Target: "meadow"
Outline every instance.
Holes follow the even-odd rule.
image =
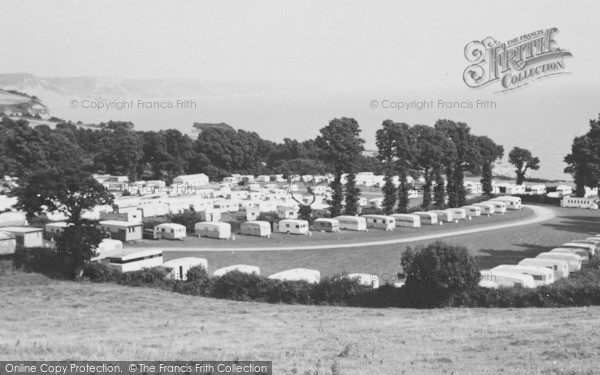
[[[0,278],[0,360],[208,360],[213,359],[272,360],[275,374],[583,374],[594,374],[600,361],[600,333],[593,329],[600,321],[600,308],[530,309],[442,309],[434,310],[376,309],[264,304],[201,298],[147,288],[135,288],[109,284],[93,284],[51,280],[40,275],[5,272]]]

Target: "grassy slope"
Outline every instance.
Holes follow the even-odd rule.
[[[206,251],[190,252],[165,252],[165,260],[194,255],[207,258],[209,263],[209,271],[233,264],[250,264],[260,266],[262,274],[268,275],[282,270],[301,267],[318,269],[324,275],[331,275],[342,272],[365,272],[377,274],[384,278],[384,274],[393,275],[400,271],[400,256],[407,246],[415,246],[432,242],[426,241],[407,244],[341,249],[262,252],[210,252]],[[500,264],[513,264],[526,257],[534,256],[541,252],[549,250],[573,239],[586,237],[592,234],[600,233],[600,211],[556,208],[558,217],[545,222],[529,225],[442,239],[446,242],[465,245],[472,251],[481,268],[487,268]],[[389,236],[394,233],[378,231],[378,235]],[[433,228],[435,230],[444,230],[445,226]]]
[[[562,373],[593,374],[599,362],[600,334],[593,329],[600,321],[600,308],[546,309],[482,309],[406,310],[274,305],[205,299],[149,289],[53,281],[37,275],[0,278],[0,360],[54,359],[105,360],[186,360],[235,359],[272,360],[276,374],[331,374],[333,365],[342,374],[501,374]]]

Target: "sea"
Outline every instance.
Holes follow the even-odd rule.
[[[529,177],[557,180],[572,180],[571,176],[562,172],[566,166],[562,159],[569,153],[573,138],[587,132],[590,119],[597,119],[600,111],[600,90],[595,87],[566,88],[558,84],[527,88],[512,93],[496,94],[489,91],[459,91],[432,89],[410,90],[393,89],[381,90],[349,90],[335,89],[313,92],[297,92],[269,94],[165,98],[158,99],[124,98],[117,100],[91,100],[52,106],[52,114],[63,118],[86,123],[97,123],[111,120],[130,121],[140,130],[157,130],[174,128],[191,135],[193,123],[227,123],[235,128],[256,132],[263,138],[280,142],[286,137],[301,140],[314,138],[332,118],[351,117],[357,120],[362,131],[361,136],[366,140],[365,149],[375,150],[375,133],[385,119],[412,124],[432,125],[439,119],[448,119],[467,123],[474,134],[487,136],[504,146],[505,158],[495,166],[495,173],[511,176],[514,168],[507,163],[508,152],[515,146],[528,149],[541,160],[541,169],[529,173]]]

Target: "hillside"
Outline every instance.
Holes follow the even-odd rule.
[[[266,94],[309,91],[323,87],[318,84],[296,82],[292,83],[257,82],[234,82],[193,79],[127,79],[115,77],[40,77],[26,73],[13,73],[9,74],[0,74],[0,88],[7,90],[15,90],[35,95],[50,106],[67,105],[70,100],[87,98],[97,100],[155,99],[166,98],[192,98],[221,96]]]
[[[600,339],[592,328],[600,323],[600,308],[536,309],[455,309],[421,310],[377,309],[276,305],[200,298],[152,289],[127,287],[109,284],[89,284],[51,280],[36,274],[2,273],[0,266],[0,339],[0,360],[61,360],[68,358],[75,360],[228,360],[272,360],[275,374],[533,374],[593,374],[597,368]]]
[[[21,92],[4,90],[0,89],[0,113],[9,116],[21,116],[48,115],[49,113],[48,108],[36,96],[30,96]]]

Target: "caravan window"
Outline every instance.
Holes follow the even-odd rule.
[[[299,227],[300,229],[300,225],[299,225],[294,226],[298,229]]]

